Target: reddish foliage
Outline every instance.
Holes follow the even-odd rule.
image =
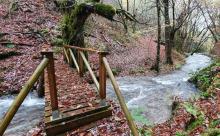
[[[44,8],[47,7],[48,9],[47,2],[43,0],[31,1],[33,0],[21,0],[17,2],[18,7],[16,11],[12,11],[8,14],[10,2],[8,1],[2,1],[0,8],[0,33],[7,33],[7,35],[3,37],[0,41],[9,41],[13,43],[20,43],[29,45],[30,46],[16,45],[12,48],[18,52],[19,52],[23,55],[15,56],[11,57],[0,61],[1,68],[0,69],[0,79],[4,80],[0,84],[0,94],[5,93],[17,93],[21,88],[21,87],[32,73],[38,64],[39,64],[40,60],[35,58],[40,58],[40,53],[42,45],[46,43],[46,41],[44,37],[39,34],[41,33],[35,33],[44,29],[48,30],[50,35],[53,35],[53,32],[52,32],[60,17],[57,12]],[[0,45],[1,51],[5,51],[9,50],[6,46],[7,44]]]

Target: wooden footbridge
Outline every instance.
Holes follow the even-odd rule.
[[[119,87],[116,81],[106,58],[107,52],[103,51],[99,51],[88,48],[82,48],[75,46],[71,46],[65,45],[63,49],[64,58],[69,65],[72,66],[74,65],[78,72],[81,78],[84,74],[86,69],[87,69],[96,87],[96,93],[91,89],[90,91],[78,90],[73,91],[69,90],[63,91],[57,90],[55,71],[55,67],[53,55],[53,51],[43,51],[42,53],[43,59],[27,82],[21,90],[10,107],[5,115],[0,121],[0,136],[3,135],[8,126],[22,103],[36,82],[40,79],[44,79],[45,101],[45,113],[44,118],[46,134],[50,136],[54,136],[60,134],[62,134],[73,129],[112,115],[111,107],[106,101],[106,82],[107,74],[111,81],[113,86],[120,105],[125,115],[132,133],[134,136],[138,136],[138,132],[119,89]],[[99,54],[99,76],[98,81],[88,62],[86,57],[85,52],[91,52]],[[69,101],[68,105],[65,106],[58,104],[64,101]],[[88,94],[92,94],[94,98],[92,99],[87,98]],[[72,52],[74,51],[76,55]],[[71,99],[71,101],[67,100]],[[38,78],[43,77],[45,78]]]

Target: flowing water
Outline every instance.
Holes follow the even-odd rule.
[[[44,99],[38,98],[32,93],[30,93],[25,100],[22,105],[19,109],[9,126],[4,134],[4,136],[21,136],[26,135],[27,132],[31,129],[35,127],[40,121],[43,117],[44,113]],[[16,96],[2,96],[4,97],[0,97],[0,118],[2,118],[9,107],[12,103],[15,97]]]
[[[190,73],[193,73],[204,67],[208,66],[211,62],[210,58],[204,55],[200,54],[195,54],[186,58],[186,62],[181,69],[165,75],[161,75],[156,77],[145,77],[147,76],[139,77],[121,77],[117,78],[121,91],[127,103],[128,107],[132,113],[135,120],[141,124],[145,123],[146,124],[153,124],[160,123],[164,122],[170,118],[171,114],[172,104],[174,96],[177,96],[185,100],[190,98],[198,94],[197,88],[192,84],[186,81],[190,78]],[[112,99],[116,99],[116,97],[110,82],[108,82],[107,89],[107,96]]]
[[[160,123],[165,121],[170,118],[171,113],[172,97],[174,96],[178,96],[184,99],[187,99],[193,96],[197,93],[197,90],[193,84],[187,82],[187,80],[190,76],[190,73],[197,71],[197,70],[205,67],[210,64],[211,60],[209,57],[199,54],[194,54],[193,56],[189,56],[186,60],[186,64],[179,70],[175,71],[170,74],[153,77],[122,77],[116,78],[119,84],[123,95],[124,96],[128,106],[132,113],[135,118],[136,114],[132,112],[134,111],[138,112],[137,122],[145,123],[148,121],[151,123]],[[25,135],[29,130],[37,125],[43,117],[44,109],[44,100],[36,97],[32,92],[25,100],[21,107],[19,109],[5,133],[5,136],[18,136]],[[4,96],[0,98],[0,118],[2,118],[14,99],[15,96]],[[113,99],[116,99],[114,92],[109,82],[108,81],[107,90],[107,96]]]

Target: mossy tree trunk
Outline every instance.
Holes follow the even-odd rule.
[[[101,16],[110,20],[113,20],[114,15],[116,14],[116,10],[110,5],[103,4],[96,2],[90,2],[86,3],[82,3],[78,5],[75,5],[73,9],[69,12],[66,12],[64,16],[63,21],[62,32],[63,38],[66,44],[82,47],[85,47],[84,38],[84,25],[87,19],[92,13],[97,14]],[[75,56],[77,57],[76,51],[73,51]]]

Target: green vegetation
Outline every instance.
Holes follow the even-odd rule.
[[[220,119],[216,119],[212,121],[209,126],[210,128],[214,128],[218,125],[220,124]]]
[[[137,107],[139,108],[132,109],[131,113],[134,120],[140,123],[147,125],[151,125],[152,124],[148,121],[150,120],[145,119],[147,118],[143,116],[143,108]]]
[[[175,68],[178,69],[180,69],[182,66],[182,64],[178,63],[176,65],[175,63]]]
[[[64,42],[62,38],[53,38],[51,42],[52,45],[55,46],[62,47],[60,46],[64,45]]]
[[[142,127],[144,128],[139,129],[139,135],[142,136],[152,136],[152,130],[151,129],[146,127],[145,129],[145,126]]]
[[[16,46],[12,43],[9,43],[5,46],[8,48],[14,48]]]
[[[143,73],[145,72],[145,68],[143,67],[136,67],[138,68],[134,68],[130,69],[129,74]]]
[[[122,70],[121,68],[112,68],[112,71],[115,76],[119,75]]]
[[[201,91],[206,91],[210,86],[213,80],[213,78],[218,71],[219,70],[217,70],[219,66],[220,68],[220,62],[219,60],[215,60],[211,65],[193,74],[192,78],[189,81],[193,82]]]
[[[200,109],[199,111],[198,107],[194,106],[192,103],[186,102],[182,104],[184,105],[183,106],[186,110],[186,111],[196,117],[199,115],[200,115]]]
[[[202,111],[196,106],[191,103],[187,102],[186,101],[183,105],[183,106],[186,110],[186,111],[192,115],[193,116],[192,118],[186,127],[186,131],[191,131],[197,127],[203,124],[205,120],[205,117]]]
[[[220,136],[220,129],[216,128],[215,129],[211,128],[212,129],[208,129],[204,134],[203,132],[202,136]]]
[[[107,5],[99,3],[98,3],[96,4],[95,5],[95,13],[96,13],[110,20],[112,20],[114,15],[116,14],[116,9],[111,6],[112,5]]]
[[[196,100],[197,101],[203,100],[205,99],[209,100],[215,98],[215,89],[220,87],[220,80],[219,76],[220,68],[220,62],[219,60],[215,60],[211,65],[206,68],[203,69],[198,72],[196,72],[190,80],[192,82],[196,84],[202,91],[200,94],[200,98]],[[176,132],[175,136],[186,136],[195,131],[197,127],[204,126],[206,123],[207,115],[205,115],[203,111],[195,103],[195,100],[192,101],[188,102],[181,103],[180,106],[185,108],[186,111],[191,114],[190,120],[187,123],[184,131],[182,131]],[[210,117],[208,117],[209,121],[209,125],[208,125],[206,130],[203,132],[202,136],[220,136],[220,129],[216,129],[216,128],[220,123],[220,119],[213,119]]]
[[[178,132],[180,131],[176,132],[175,136],[187,136],[187,133],[185,132]]]

